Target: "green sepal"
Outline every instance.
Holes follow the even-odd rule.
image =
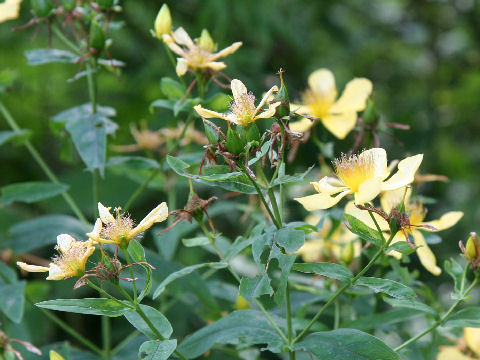
[[[229,152],[236,155],[240,154],[243,150],[244,148],[244,144],[238,134],[230,127],[229,126],[227,133],[226,147]],[[237,128],[240,127],[239,125]]]
[[[276,112],[276,117],[281,118],[290,114],[290,107],[288,91],[284,83],[283,78],[283,72],[284,71],[280,70],[279,73],[281,84],[280,88],[275,97],[275,101],[279,101],[282,103],[277,107]]]
[[[53,8],[53,6],[51,2],[51,0],[31,0],[31,5],[33,12],[37,17],[42,18],[49,16]]]
[[[93,20],[92,21],[90,27],[90,44],[89,42],[90,47],[96,50],[95,54],[92,54],[96,57],[98,57],[105,46],[105,40],[106,40],[104,31],[103,29],[97,21]]]
[[[213,126],[213,123],[208,120],[204,119],[203,120],[205,132],[206,135],[210,144],[217,144],[218,142],[218,134]]]
[[[363,119],[365,123],[374,123],[378,121],[379,117],[379,115],[377,111],[374,103],[371,99],[367,99],[367,104],[363,115]]]

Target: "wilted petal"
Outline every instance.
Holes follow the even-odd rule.
[[[163,202],[150,212],[129,234],[130,239],[139,233],[144,231],[148,229],[155,223],[161,222],[167,219],[169,214],[168,209],[167,203]]]
[[[358,191],[354,193],[355,197],[355,203],[361,205],[369,202],[375,198],[379,194],[381,190],[382,179],[379,177],[365,180],[359,187]]]
[[[437,229],[435,230],[427,228],[422,228],[420,229],[432,232],[439,231],[449,228],[453,226],[463,217],[464,213],[460,211],[451,211],[453,212],[448,212],[444,214],[440,217],[440,219],[422,223],[422,225],[427,225],[432,226]]]
[[[195,47],[195,46],[192,40],[188,34],[182,27],[177,28],[172,34],[174,40],[177,44],[188,46],[186,47],[191,48]]]
[[[210,61],[212,62],[205,63],[200,65],[200,68],[209,68],[213,70],[218,71],[223,69],[227,67],[227,66],[224,62]]]
[[[464,328],[464,337],[467,344],[470,350],[471,350],[478,356],[480,356],[480,328],[475,328],[468,327]]]
[[[344,197],[352,191],[350,190],[346,190],[333,197],[328,194],[316,194],[304,197],[294,199],[302,204],[306,210],[310,211],[328,209],[335,205]]]
[[[330,110],[331,113],[343,113],[349,111],[356,111],[356,112],[364,110],[366,106],[366,101],[370,95],[373,87],[371,81],[365,78],[356,78],[348,82],[343,93],[340,97],[332,106]]]
[[[17,266],[18,266],[23,270],[27,271],[28,272],[48,272],[49,270],[49,268],[48,267],[32,265],[24,263],[25,262],[16,262]]]
[[[278,102],[275,102],[277,103],[270,104],[268,109],[264,111],[259,114],[254,116],[253,120],[256,120],[262,118],[270,118],[274,116],[276,111],[276,108],[282,103]]]
[[[335,79],[333,74],[330,70],[326,69],[319,69],[314,72],[310,75],[308,79],[308,83],[310,88],[313,92],[316,97],[320,97],[323,101],[333,103],[337,95],[335,83]]]
[[[259,112],[263,107],[265,104],[273,94],[274,92],[278,92],[278,88],[277,86],[273,86],[272,88],[268,90],[268,91],[263,97],[259,104],[256,108],[255,113]]]
[[[102,228],[102,223],[101,219],[97,219],[95,223],[94,227],[92,231],[86,234],[88,238],[98,243],[100,239],[100,236]]]
[[[187,61],[183,58],[179,58],[177,59],[176,72],[178,76],[183,76],[188,70],[188,65]]]
[[[99,201],[98,206],[98,208],[99,216],[103,223],[105,224],[109,224],[116,221],[115,220],[115,219],[110,212],[111,207],[108,207],[108,208],[104,206]]]
[[[353,128],[355,127],[357,119],[357,114],[355,111],[353,111],[337,114],[330,114],[321,118],[323,124],[333,135],[339,139],[344,139]]]
[[[203,118],[220,118],[228,121],[232,121],[232,119],[229,115],[229,114],[220,113],[207,109],[203,108],[201,105],[198,105],[194,106],[195,111]]]
[[[212,55],[211,59],[212,61],[220,58],[225,57],[233,53],[238,50],[238,48],[242,46],[242,42],[236,42],[234,43],[228,47]]]
[[[242,96],[243,94],[247,94],[248,91],[246,87],[241,81],[237,79],[233,79],[231,82],[231,90],[235,101],[242,102]]]
[[[301,132],[301,133],[305,132],[310,129],[313,125],[314,123],[313,121],[308,119],[309,118],[302,118],[301,120],[293,122],[292,121],[289,125],[290,130],[296,132]]]
[[[66,252],[71,247],[72,243],[75,243],[76,241],[73,237],[68,234],[61,234],[57,236],[57,245],[58,249],[62,252]]]
[[[49,272],[49,276],[45,279],[48,280],[61,280],[67,277],[67,275],[63,273],[60,267],[53,263],[51,263],[50,265]]]
[[[417,246],[421,246],[416,251],[419,259],[423,266],[432,274],[437,276],[441,274],[441,269],[436,265],[437,263],[435,256],[427,244],[422,233],[417,230],[413,230],[411,234],[414,239],[414,244]]]
[[[398,163],[398,169],[396,173],[386,181],[383,183],[382,190],[385,191],[397,189],[413,182],[415,174],[419,167],[421,163],[423,158],[423,154],[419,154],[411,157],[407,157]]]
[[[331,178],[325,176],[317,182],[311,182],[317,192],[321,193],[334,194],[338,193],[347,189],[347,187],[343,186],[336,186],[331,184],[330,181]]]

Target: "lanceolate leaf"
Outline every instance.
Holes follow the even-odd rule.
[[[305,232],[302,230],[296,230],[292,228],[283,228],[278,230],[276,234],[276,239],[277,243],[281,246],[288,252],[295,252],[304,244],[305,240]]]
[[[156,329],[160,334],[163,337],[168,339],[173,331],[170,323],[166,317],[160,312],[154,308],[146,305],[140,305],[141,308],[146,317],[149,321]],[[158,335],[142,317],[136,311],[132,309],[124,314],[127,320],[138,330],[147,336],[152,340],[159,339]]]
[[[376,293],[383,292],[393,297],[398,299],[413,300],[416,296],[415,292],[407,286],[395,281],[389,279],[385,279],[370,277],[361,277],[356,283],[356,285],[368,287]]]
[[[369,331],[373,329],[380,329],[383,327],[387,327],[393,324],[401,323],[405,323],[409,321],[414,318],[426,315],[423,311],[408,308],[406,309],[397,309],[389,311],[363,316],[358,319],[341,324],[341,328],[352,328],[364,331]]]
[[[25,51],[25,55],[27,59],[27,64],[32,66],[45,64],[54,62],[61,63],[75,63],[79,58],[78,56],[71,52],[65,50],[55,49],[35,49],[31,50]]]
[[[10,284],[0,284],[0,310],[12,321],[16,323],[20,323],[22,319],[24,310],[24,291],[26,283],[25,281],[21,281]]]
[[[384,297],[384,301],[388,303],[393,307],[406,308],[414,309],[420,311],[436,316],[438,316],[438,312],[434,309],[427,305],[421,302],[414,300],[404,300],[392,298]]]
[[[191,359],[198,357],[211,348],[216,344],[234,344],[241,340],[249,344],[266,344],[267,349],[276,353],[280,352],[282,347],[282,339],[280,336],[260,311],[247,310],[233,312],[213,323],[197,331],[185,339],[178,347],[178,351],[188,358]],[[273,318],[278,323],[279,319]]]
[[[449,317],[447,321],[444,326],[449,327],[471,327],[480,328],[480,307],[476,306],[475,307],[471,306],[473,307],[468,307],[461,310]]]
[[[357,235],[364,240],[372,243],[377,246],[381,246],[381,239],[377,231],[372,229],[356,218],[348,214],[343,214],[348,222],[350,231]]]
[[[353,278],[352,272],[347,268],[339,264],[333,263],[317,262],[319,263],[299,263],[293,265],[293,270],[303,272],[312,273],[334,279],[344,281],[348,281]]]
[[[342,360],[395,360],[399,359],[398,354],[379,339],[366,333],[357,330],[349,329],[339,329],[334,331],[313,333],[300,342],[294,345],[294,349],[298,351],[305,351],[313,355],[315,359]]]
[[[5,186],[1,188],[2,197],[1,198],[1,203],[5,204],[9,204],[15,201],[29,203],[31,203],[52,197],[60,194],[68,189],[68,185],[48,182],[25,182],[23,183],[18,183]]]
[[[112,317],[121,316],[131,309],[128,305],[123,305],[111,299],[103,298],[86,298],[82,299],[62,299],[50,300],[37,303],[34,305],[51,310],[94,315],[103,315]]]
[[[142,344],[139,349],[138,358],[140,360],[167,360],[171,354],[175,351],[177,345],[177,341],[175,339],[162,341],[154,340],[147,341]]]
[[[269,276],[265,274],[262,276],[257,276],[251,279],[243,278],[241,280],[239,291],[240,295],[246,299],[246,300],[251,301],[256,298],[260,296],[265,294],[272,295],[274,291],[270,285],[270,281]]]

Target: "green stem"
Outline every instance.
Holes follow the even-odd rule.
[[[149,184],[157,175],[160,171],[161,167],[160,165],[158,168],[153,169],[149,177],[145,179],[145,180],[136,190],[130,197],[125,204],[124,208],[123,206],[123,211],[126,212],[128,211],[134,202],[141,194]]]
[[[463,291],[461,298],[456,301],[447,311],[441,318],[437,320],[431,325],[419,334],[408,340],[394,349],[397,352],[403,349],[411,344],[415,342],[438,327],[438,326],[442,325],[451,314],[458,306],[461,303],[465,300],[465,298],[477,284],[479,279],[480,278],[476,277],[472,283],[464,293]]]
[[[62,32],[55,24],[51,24],[50,28],[61,41],[68,47],[78,55],[82,55],[80,48],[68,39]]]
[[[102,316],[101,319],[102,336],[103,346],[103,358],[107,360],[111,358],[111,335],[110,318],[106,316]]]
[[[287,281],[286,292],[286,310],[287,324],[288,344],[292,344],[292,341],[294,337],[294,333],[292,325],[291,300],[290,302],[290,288],[288,283]],[[289,359],[291,360],[295,360],[295,352],[290,350],[289,355]]]
[[[336,301],[338,297],[350,287],[355,284],[358,279],[371,268],[376,261],[384,252],[394,238],[395,234],[391,234],[388,240],[376,253],[365,267],[353,278],[334,293],[316,314],[303,331],[293,340],[292,345],[299,341],[303,337],[330,305]]]
[[[86,281],[88,285],[97,291],[101,294],[114,301],[121,305],[129,307],[133,309],[135,309],[135,307],[131,305],[121,301],[116,298],[103,289],[94,284],[93,282],[87,279]]]
[[[60,184],[59,180],[43,159],[40,154],[33,145],[27,138],[23,143],[31,155],[47,176],[52,182],[56,184]],[[88,221],[83,214],[79,208],[76,203],[67,191],[63,191],[61,194],[65,201],[70,207],[73,212],[77,217],[84,225],[88,226],[90,225]],[[10,127],[15,131],[21,130],[20,128],[12,116],[8,111],[2,102],[0,102],[0,112],[2,113]]]
[[[104,356],[102,350],[71,327],[62,320],[48,310],[41,308],[39,308],[42,313],[62,329],[74,338],[80,343],[92,351],[100,356]]]
[[[87,76],[88,89],[92,110],[92,114],[96,114],[97,112],[97,93],[96,70],[96,61],[93,57],[91,61],[92,62],[86,62]]]
[[[129,255],[126,247],[120,247],[126,259],[128,265],[132,263],[131,259]],[[134,302],[137,303],[137,293],[136,282],[134,279],[132,282],[133,293],[134,295]],[[134,278],[134,276],[133,269],[130,265],[129,269],[130,275],[133,280]]]
[[[385,239],[383,235],[383,233],[377,221],[374,216],[372,211],[370,210],[368,210],[368,212],[375,225],[377,230],[380,235],[382,240],[382,244],[384,244],[386,240]]]
[[[202,73],[198,71],[195,72],[197,83],[197,87],[199,95],[199,96],[202,100],[204,97],[205,90],[204,86]]]
[[[180,142],[184,136],[186,131],[190,124],[194,119],[194,114],[192,113],[190,113],[186,120],[185,125],[180,135],[175,141],[172,146],[168,149],[168,153],[171,153],[177,149],[180,143]]]
[[[278,223],[282,226],[283,222],[282,223],[282,218],[277,202],[274,192],[272,188],[269,188],[268,191],[269,198]]]

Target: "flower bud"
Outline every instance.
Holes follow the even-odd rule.
[[[349,264],[350,264],[354,257],[354,248],[353,241],[351,241],[343,247],[340,255],[340,259],[345,263],[348,265]]]
[[[215,45],[208,31],[209,30],[203,29],[199,40],[198,44],[201,48],[210,52],[213,52],[215,49]]]
[[[53,6],[50,0],[31,0],[31,5],[33,12],[37,17],[42,18],[49,16],[53,8]]]
[[[167,5],[168,4],[163,4],[155,20],[154,26],[155,30],[156,37],[161,40],[163,34],[167,34],[171,32],[172,21],[170,11]]]
[[[95,50],[95,52],[94,56],[99,56],[102,50],[104,49],[105,45],[105,34],[103,29],[97,21],[93,20],[91,23],[90,30],[90,44],[89,42],[90,48],[91,48]]]
[[[280,77],[281,84],[280,88],[275,97],[275,101],[279,101],[281,104],[277,107],[276,112],[276,116],[280,118],[287,116],[290,114],[290,108],[288,92],[283,80],[283,71],[281,68],[278,73]]]
[[[479,256],[478,249],[479,244],[478,241],[479,240],[476,235],[476,233],[472,232],[469,237],[466,243],[465,253],[469,260],[472,261],[476,260]]]

